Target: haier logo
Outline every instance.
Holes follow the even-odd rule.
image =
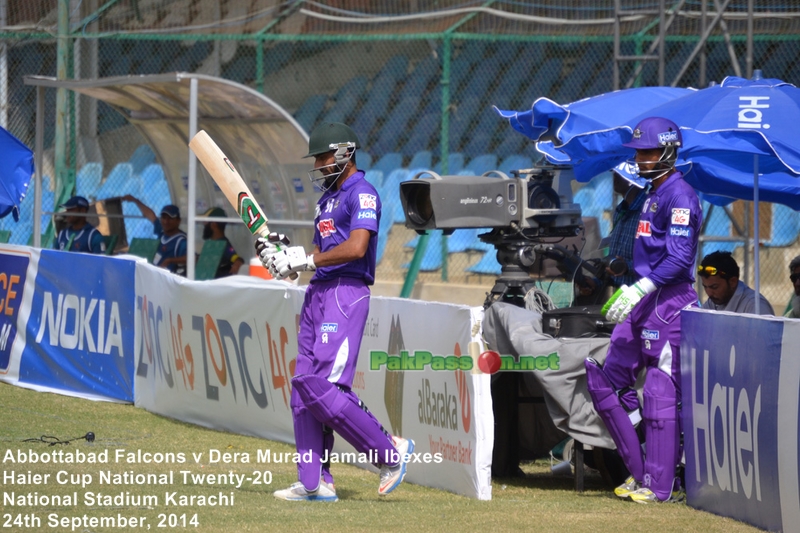
[[[338,323],[323,323],[320,328],[320,332],[325,333],[334,333],[338,331]]]
[[[642,339],[653,340],[658,340],[659,338],[659,331],[657,330],[650,330],[644,329],[641,333],[641,337]]]
[[[691,237],[692,233],[691,228],[682,228],[674,226],[670,226],[669,235],[676,237]]]
[[[709,485],[717,485],[720,490],[736,493],[742,492],[747,499],[754,497],[761,502],[761,476],[759,464],[759,427],[762,393],[760,383],[753,396],[745,389],[719,383],[709,383],[709,351],[704,349],[701,358],[697,358],[697,348],[691,348],[692,375],[701,376],[701,390],[697,390],[697,379],[692,379],[692,386],[690,403],[684,402],[684,409],[690,408],[692,413],[696,480],[701,482],[700,461],[701,454],[705,456],[706,478]],[[736,355],[735,345],[730,347],[729,377],[734,379]],[[698,362],[702,363],[702,375],[699,367]]]
[[[357,218],[358,220],[369,219],[375,220],[377,219],[377,215],[375,211],[360,211],[358,214]]]
[[[740,103],[738,114],[738,121],[737,125],[739,128],[754,129],[768,129],[771,125],[763,123],[764,115],[762,110],[769,109],[769,97],[765,96],[739,96]]]

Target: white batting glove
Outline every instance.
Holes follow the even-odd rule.
[[[655,284],[647,278],[642,278],[631,286],[624,285],[618,289],[608,302],[601,308],[601,313],[605,315],[606,319],[612,322],[621,323],[624,321],[631,311],[641,300],[646,295],[656,290]]]
[[[271,256],[288,247],[290,243],[288,237],[283,234],[273,232],[268,235],[268,238],[261,237],[257,238],[254,244],[257,256],[263,265],[268,268],[267,263],[268,260]]]
[[[304,248],[301,246],[294,246],[282,250],[270,256],[266,263],[266,265],[272,276],[277,279],[284,279],[290,276],[294,273],[317,270],[313,260],[313,255],[306,255]]]

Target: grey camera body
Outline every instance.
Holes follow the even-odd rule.
[[[479,176],[441,176],[431,171],[424,171],[415,175],[413,179],[400,184],[400,196],[406,220],[406,226],[419,232],[433,229],[452,230],[464,228],[506,228],[515,226],[524,230],[539,229],[538,233],[548,233],[552,230],[582,226],[580,206],[573,203],[571,188],[572,168],[545,167],[515,171],[512,178],[500,171],[491,171]]]

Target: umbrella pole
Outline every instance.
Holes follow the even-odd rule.
[[[760,254],[759,233],[759,224],[760,220],[759,211],[759,189],[758,166],[758,156],[756,153],[754,156],[754,219],[754,271],[755,273],[754,286],[756,294],[754,311],[756,315],[760,314],[760,263],[759,258]]]

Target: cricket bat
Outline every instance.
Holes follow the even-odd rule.
[[[227,157],[218,146],[204,130],[200,130],[189,142],[189,146],[206,169],[252,234],[266,239],[270,232],[268,225],[268,219],[263,210],[254,198],[244,180]],[[290,279],[297,279],[297,274],[293,273]]]

